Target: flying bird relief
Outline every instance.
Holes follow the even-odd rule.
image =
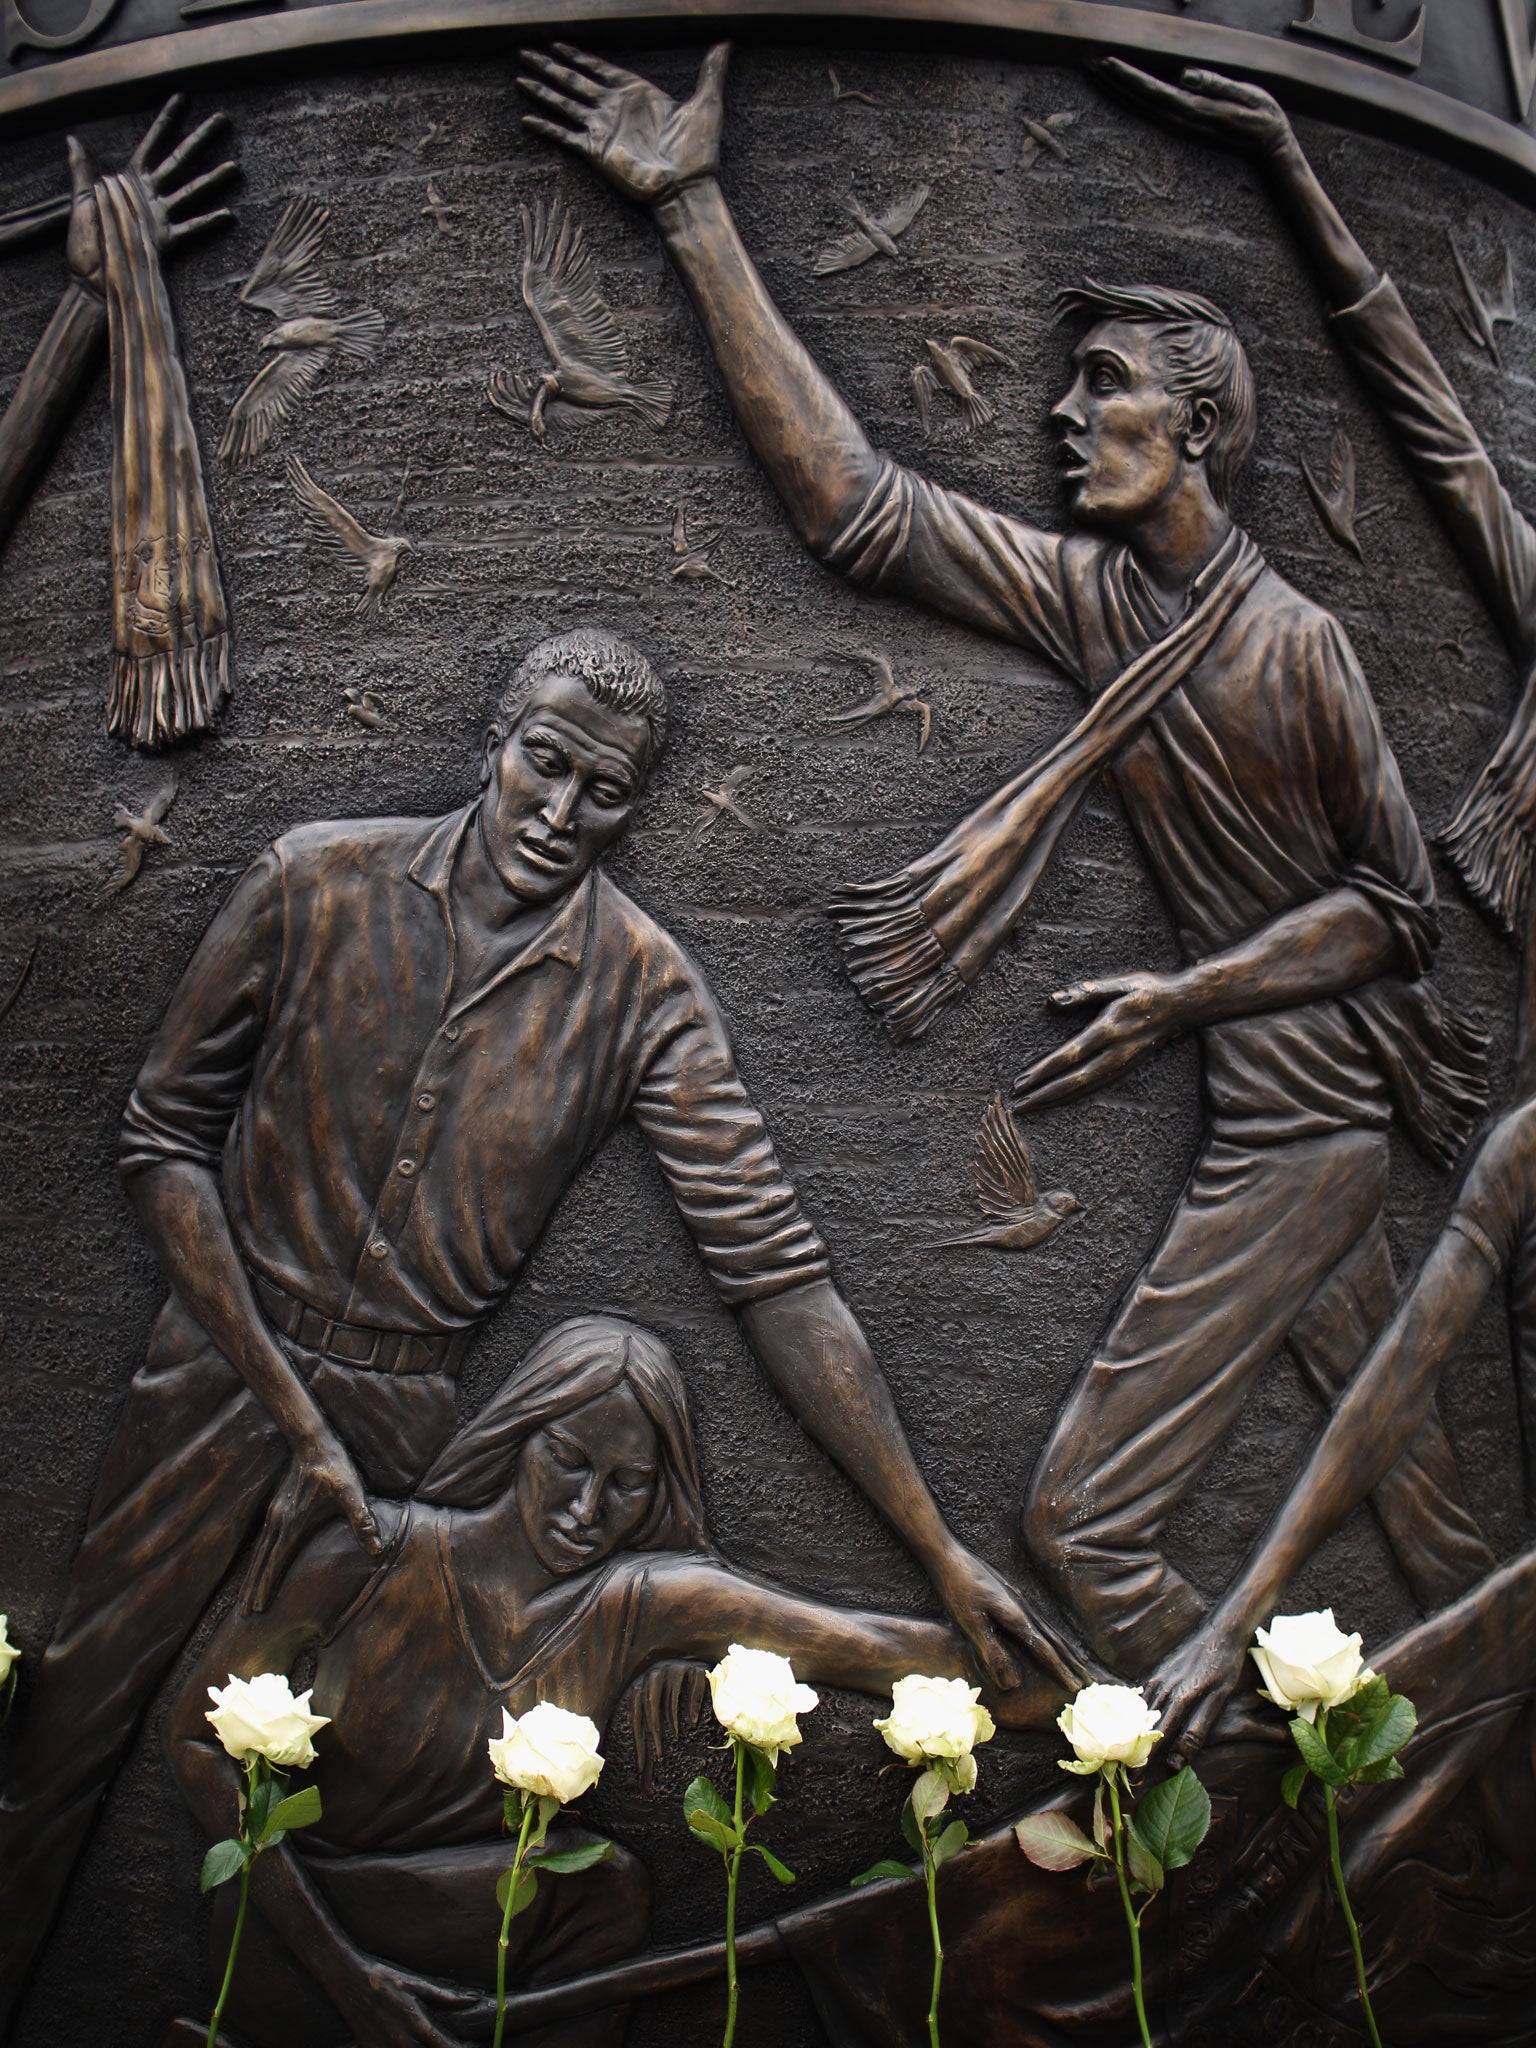
[[[1477,285],[1453,236],[1447,230],[1447,237],[1458,276],[1467,300],[1467,307],[1453,306],[1456,318],[1475,346],[1486,351],[1497,368],[1503,368],[1496,330],[1498,326],[1513,323],[1516,317],[1515,292],[1512,255],[1509,245],[1505,244],[1502,289],[1498,299],[1490,299]]]
[[[843,86],[836,66],[829,62],[827,68],[834,103],[841,102],[857,102],[873,107],[877,106],[881,103],[866,91]]]
[[[344,714],[366,730],[378,732],[389,730],[381,702],[373,690],[353,685],[344,689]]]
[[[857,225],[855,231],[829,242],[815,258],[813,268],[815,275],[827,275],[859,267],[879,254],[899,259],[897,239],[908,230],[931,196],[931,187],[923,185],[907,195],[880,217],[871,216],[855,197],[848,196],[846,204]]]
[[[694,581],[710,581],[724,585],[727,581],[708,559],[708,552],[720,539],[725,528],[719,526],[703,540],[689,542],[684,506],[680,502],[675,508],[672,528],[671,545],[674,561],[670,571],[671,580]]]
[[[1069,1218],[1082,1212],[1082,1204],[1068,1191],[1054,1188],[1041,1195],[1030,1155],[1012,1113],[1004,1106],[1000,1092],[993,1097],[977,1136],[972,1172],[978,1203],[986,1222],[972,1229],[934,1242],[929,1249],[983,1246],[1006,1251],[1026,1250],[1046,1241]]]
[[[740,803],[737,794],[754,772],[750,766],[738,765],[733,768],[718,787],[699,791],[707,807],[698,819],[689,841],[690,846],[697,846],[711,829],[725,816],[730,816],[748,831],[755,833],[761,829],[759,820]]]
[[[113,873],[97,901],[101,904],[128,888],[139,874],[150,846],[170,845],[170,837],[163,827],[163,822],[175,800],[179,783],[174,779],[153,797],[143,811],[136,814],[120,803],[114,809],[113,826],[124,834]]]
[[[649,427],[665,426],[672,406],[672,387],[659,382],[637,383],[629,378],[627,345],[593,278],[593,260],[582,229],[558,208],[519,207],[524,237],[522,295],[553,366],[534,383],[514,373],[497,371],[486,389],[491,404],[514,418],[524,415],[536,439],[545,439],[545,406],[555,401],[590,410],[619,408],[636,412]]]
[[[221,458],[235,466],[264,450],[279,425],[304,401],[337,355],[358,362],[369,359],[384,339],[385,325],[380,313],[368,309],[339,315],[335,291],[315,267],[329,217],[329,208],[303,198],[289,205],[239,296],[241,304],[270,313],[278,322],[259,343],[273,358],[259,371],[233,405],[220,447]]]
[[[1027,171],[1047,157],[1053,157],[1066,165],[1072,161],[1069,151],[1061,138],[1064,131],[1074,125],[1080,117],[1076,111],[1061,111],[1048,116],[1042,121],[1025,116],[1026,136],[1020,151],[1019,167]]]
[[[440,232],[446,235],[450,233],[449,218],[465,210],[462,206],[445,202],[434,178],[429,177],[426,186],[426,201],[420,209],[422,216],[432,218]]]
[[[912,371],[912,385],[925,441],[931,437],[933,426],[933,402],[942,388],[955,399],[971,429],[979,434],[989,429],[996,420],[996,408],[975,389],[972,373],[985,366],[1015,367],[1010,358],[995,348],[965,335],[954,335],[947,344],[930,338],[924,342],[929,360]]]
[[[932,708],[921,696],[917,685],[898,685],[888,658],[877,652],[861,650],[847,656],[872,670],[879,684],[875,693],[843,712],[831,716],[826,723],[836,727],[848,727],[870,723],[895,712],[902,712],[920,719],[918,753],[925,751],[931,737],[933,718]]]
[[[1303,456],[1299,459],[1304,480],[1320,521],[1335,541],[1362,560],[1363,556],[1356,528],[1359,521],[1369,516],[1371,508],[1356,509],[1356,456],[1351,440],[1342,427],[1336,427],[1332,438],[1326,482],[1319,479]]]
[[[329,552],[352,561],[364,575],[364,589],[355,608],[355,615],[364,621],[376,618],[413,545],[404,535],[370,535],[357,519],[316,483],[302,462],[290,453],[286,463],[288,483],[298,501],[309,539]]]

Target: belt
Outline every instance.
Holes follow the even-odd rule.
[[[337,1320],[293,1297],[259,1274],[252,1274],[253,1288],[267,1317],[285,1338],[320,1357],[360,1369],[395,1375],[455,1373],[475,1334],[474,1328],[438,1335],[370,1328]]]

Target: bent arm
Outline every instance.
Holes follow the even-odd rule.
[[[104,299],[72,279],[31,358],[0,424],[0,547],[10,533],[40,473],[56,447],[74,413],[82,388],[99,362],[106,338],[107,317]]]
[[[1287,1009],[1345,994],[1393,970],[1400,964],[1398,937],[1378,907],[1359,889],[1344,886],[1281,915],[1239,944],[1195,963],[1172,976],[1182,1029],[1198,1028],[1235,1018]]]

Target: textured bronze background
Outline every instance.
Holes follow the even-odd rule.
[[[922,1468],[963,1536],[1015,1571],[1018,1504],[1057,1407],[1182,1186],[1201,1126],[1195,1048],[1180,1043],[1113,1090],[1030,1122],[1042,1185],[1071,1187],[1088,1215],[1023,1258],[919,1248],[971,1216],[972,1138],[993,1090],[1061,1035],[1042,997],[1077,977],[1172,959],[1167,921],[1115,805],[1096,790],[1014,946],[920,1045],[893,1046],[847,984],[821,905],[839,884],[909,859],[1078,714],[1071,685],[1013,649],[839,584],[794,541],[724,402],[714,368],[648,223],[522,127],[509,66],[457,60],[220,91],[239,142],[238,222],[168,267],[230,605],[235,690],[216,731],[180,753],[166,845],[108,905],[118,803],[142,811],[169,773],[104,735],[108,417],[99,379],[0,559],[5,719],[0,986],[37,955],[0,1033],[0,1282],[5,1400],[0,1586],[22,1645],[46,1638],[100,1457],[161,1296],[153,1261],[112,1170],[116,1125],[150,1032],[193,945],[236,876],[270,838],[304,819],[446,811],[470,793],[486,711],[518,655],[548,633],[591,620],[637,640],[669,683],[669,750],[611,869],[704,963],[755,1095],[900,1401]],[[1049,301],[1083,270],[1202,291],[1234,316],[1259,382],[1260,438],[1235,510],[1276,568],[1346,625],[1426,831],[1444,819],[1504,725],[1516,678],[1502,643],[1324,326],[1318,298],[1253,172],[1113,104],[1079,72],[994,58],[796,47],[740,52],[729,87],[724,183],[771,288],[880,445],[987,502],[1055,524],[1063,517],[1044,413],[1061,388],[1069,348]],[[625,1128],[567,1194],[513,1298],[471,1354],[464,1388],[481,1399],[540,1329],[599,1304],[658,1328],[679,1356],[693,1396],[712,1530],[731,1559],[837,1600],[932,1611],[918,1568],[776,1402],[712,1291],[641,1141]],[[113,2041],[150,2047],[173,2012],[204,2008],[198,1835],[161,1762],[158,1708],[112,1796],[16,2040],[58,2048],[99,2040],[109,1984]],[[1536,455],[1524,396],[1536,359],[1526,317],[1501,330],[1502,376],[1457,325],[1447,223],[1485,281],[1498,279],[1506,241],[1527,291],[1536,237],[1517,202],[1417,152],[1307,122],[1301,136],[1365,246],[1396,280],[1518,495]],[[357,621],[352,578],[307,545],[277,445],[235,473],[212,461],[225,412],[254,369],[257,328],[235,297],[287,201],[305,194],[331,205],[327,263],[346,305],[379,308],[388,338],[371,363],[335,367],[285,442],[373,533],[408,533],[415,548],[379,620]],[[638,375],[676,387],[668,427],[614,412],[556,415],[544,447],[484,398],[493,369],[542,365],[518,292],[520,203],[562,202],[585,226]],[[862,1698],[831,1698],[789,1773],[778,1833],[806,1900],[839,1889],[886,1835],[894,1796]],[[1262,1525],[1317,1422],[1314,1402],[1281,1358],[1171,1531],[1171,1554],[1200,1586],[1217,1587]],[[651,1865],[659,1941],[712,1934],[718,1885],[677,1822],[677,1794],[708,1757],[706,1730],[680,1743],[642,1795],[619,1720],[592,1817]],[[1473,1508],[1501,1558],[1527,1543],[1508,1341],[1495,1302],[1441,1392]],[[1441,981],[1494,1032],[1494,1101],[1510,1095],[1515,961],[1440,862]],[[1331,1602],[1376,1644],[1416,1612],[1364,1510],[1305,1569],[1289,1604]],[[987,372],[999,427],[977,443],[945,412],[924,446],[909,379],[928,335],[978,334],[1017,366]],[[815,252],[847,227],[845,192],[888,205],[920,179],[934,189],[893,261],[818,279]],[[58,247],[9,258],[0,313],[0,379],[18,377],[64,283]],[[1361,499],[1381,503],[1354,560],[1319,525],[1298,461],[1320,470],[1339,422],[1359,453]],[[1394,1136],[1391,1236],[1399,1274],[1409,1273],[1444,1216],[1451,1185]],[[976,1829],[1054,1781],[1056,1740],[1007,1738],[985,1752]],[[797,1975],[778,1964],[754,1984],[740,2039],[796,2046],[824,2039]],[[932,743],[904,716],[842,731],[827,722],[867,692],[870,648],[934,707]],[[48,198],[64,187],[57,135],[0,143],[0,208]],[[709,2042],[717,2000],[708,1987],[642,2005],[632,2041]],[[1071,162],[1018,168],[1025,120],[1067,109]],[[740,765],[756,833],[727,817],[697,836],[705,795]],[[672,577],[676,506],[709,547],[720,580]],[[144,123],[138,106],[82,130],[103,165],[125,158]],[[678,91],[699,52],[613,51]],[[879,104],[832,100],[826,60]],[[348,715],[371,692],[381,726]]]

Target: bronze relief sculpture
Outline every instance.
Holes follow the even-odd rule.
[[[1318,1814],[1278,1804],[1282,1751],[1243,1674],[1252,1629],[1284,1605],[1360,1602],[1372,1656],[1421,1711],[1407,1778],[1345,1803],[1345,1846],[1393,2042],[1522,2040],[1530,1975],[1533,1419],[1529,691],[1509,724],[1461,609],[1390,618],[1387,598],[1441,574],[1400,457],[1525,669],[1532,536],[1509,491],[1510,420],[1482,439],[1424,335],[1434,321],[1480,375],[1509,377],[1524,348],[1520,214],[1434,225],[1403,297],[1344,222],[1355,198],[1399,251],[1410,232],[1379,200],[1385,145],[1356,142],[1334,205],[1276,97],[1215,70],[1044,72],[1034,60],[753,50],[730,88],[725,50],[632,58],[551,42],[511,71],[316,88],[340,139],[299,163],[300,88],[259,82],[235,110],[258,207],[240,245],[115,316],[113,476],[154,408],[120,391],[166,370],[143,501],[176,478],[173,546],[114,488],[135,632],[263,679],[212,743],[168,710],[153,735],[183,745],[166,796],[118,816],[146,976],[126,994],[133,1062],[110,1102],[128,1198],[169,1291],[123,1402],[119,1312],[44,1593],[5,1594],[25,1625],[18,1710],[0,1740],[0,2034],[65,2043],[94,1986],[80,1916],[147,1782],[177,1843],[228,1831],[238,1783],[204,1716],[210,1683],[282,1671],[331,1719],[315,1770],[325,1821],[260,1862],[227,2048],[489,2039],[501,1802],[484,1757],[501,1711],[555,1698],[603,1727],[615,1775],[567,1831],[620,1846],[515,1921],[515,2039],[714,2040],[719,1933],[662,1826],[699,1746],[699,1674],[735,1640],[781,1651],[838,1706],[789,1774],[815,1854],[796,1894],[755,1901],[742,1959],[774,1980],[762,2040],[920,2042],[926,1933],[911,1886],[843,1887],[890,1821],[866,1721],[904,1672],[968,1676],[1004,1729],[981,1839],[943,1872],[947,2042],[1122,2044],[1136,2037],[1112,1897],[1034,1872],[1009,1823],[1079,1797],[1054,1771],[1056,1710],[1090,1676],[1139,1680],[1217,1804],[1208,1844],[1147,1916],[1151,2003],[1170,2043],[1353,2042],[1348,1952],[1316,1872]],[[104,326],[83,299],[27,372],[1,427],[15,523],[80,395]],[[166,161],[88,186],[105,235],[156,259],[201,127]],[[1399,70],[1437,61],[1433,9],[1362,28],[1319,5],[1283,30]],[[327,218],[421,194],[424,151],[453,140],[405,249],[363,237],[345,285],[316,266]],[[125,2023],[147,2045],[200,2042],[203,1927],[183,1944]],[[367,636],[283,582],[298,508],[307,536],[356,563]],[[0,1057],[32,1061],[72,962],[36,938]],[[47,479],[0,571],[27,645],[31,563],[63,480]],[[229,285],[254,263],[240,297],[277,317],[273,367],[245,389]],[[19,186],[6,243],[40,264],[65,216]],[[367,307],[353,377],[312,405],[341,305]],[[804,191],[850,191],[855,232],[808,256]],[[1440,708],[1415,660],[1455,625],[1459,702]],[[203,477],[196,430],[231,401],[227,476]],[[517,277],[552,367],[484,377],[525,343]],[[1268,193],[1327,302],[1313,351],[1303,291]],[[608,412],[597,432],[544,434],[548,405]],[[1066,1036],[1020,1054],[1047,991]],[[484,434],[486,396],[533,435]],[[458,773],[487,707],[477,794]],[[1238,216],[1256,284],[1221,253]]]

